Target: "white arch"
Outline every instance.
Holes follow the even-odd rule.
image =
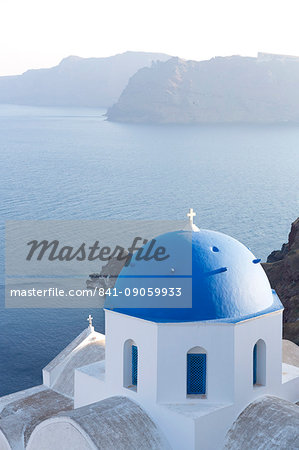
[[[253,369],[252,371],[253,385],[258,386],[266,386],[266,344],[263,339],[259,339],[254,345],[252,351],[252,361]]]
[[[138,352],[138,347],[134,340],[130,339],[128,339],[124,342],[123,351],[123,386],[125,387],[133,390],[137,390],[137,386],[133,385],[132,382],[132,346],[136,346]],[[138,371],[138,358],[137,360],[137,373]]]
[[[196,346],[188,350],[187,354],[194,353],[208,354],[207,353],[207,352],[204,348],[199,346]]]
[[[96,450],[97,448],[83,428],[69,417],[57,417],[48,419],[38,425],[33,431],[27,445],[26,450],[48,450],[58,449],[63,450],[69,450],[70,448],[74,450]]]

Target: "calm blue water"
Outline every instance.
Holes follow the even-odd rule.
[[[210,228],[230,234],[251,248],[256,255],[264,260],[269,253],[286,241],[291,222],[299,215],[299,126],[154,126],[114,124],[103,120],[103,111],[88,109],[35,108],[0,105],[0,128],[1,268],[0,375],[0,395],[41,383],[41,369],[68,343],[87,326],[86,317],[92,311],[96,328],[103,332],[103,311],[69,310],[5,310],[3,290],[4,258],[4,221],[11,219],[181,219],[191,205],[197,212],[196,223],[203,228]]]

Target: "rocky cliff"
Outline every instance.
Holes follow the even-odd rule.
[[[245,57],[233,56],[231,57],[217,57],[207,61],[188,61],[177,58],[172,58],[165,62],[158,62],[149,67],[140,69],[131,79],[116,104],[107,111],[108,120],[126,122],[173,123],[220,123],[249,122],[267,123],[288,122],[299,122],[299,59],[287,57],[283,58]]]
[[[160,53],[134,52],[124,52],[126,53],[104,58],[82,58],[75,56],[71,56],[62,60],[59,65],[48,69],[30,70],[21,75],[0,77],[0,103],[15,104],[56,106],[109,107],[116,101],[132,75],[142,67],[150,66],[153,61],[158,60],[165,61],[171,57]]]
[[[299,345],[299,217],[292,225],[287,244],[284,243],[281,250],[272,252],[263,266],[269,278],[272,288],[274,288],[279,296],[285,308],[284,315],[284,338],[291,340]]]

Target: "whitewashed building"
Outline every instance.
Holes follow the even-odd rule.
[[[105,310],[106,335],[95,332],[92,324],[43,370],[44,385],[0,399],[0,449],[50,450],[55,449],[130,449],[169,448],[174,449],[269,448],[299,448],[298,409],[294,404],[299,399],[299,367],[295,367],[299,349],[291,343],[294,365],[282,361],[282,306],[276,294],[271,288],[259,260],[241,243],[221,233],[198,229],[193,223],[192,209],[189,214],[190,221],[185,230],[167,233],[156,238],[156,243],[167,249],[168,257],[162,261],[133,259],[128,267],[124,267],[115,285],[115,294],[107,298]],[[247,435],[249,422],[241,418],[255,409],[259,411],[251,425],[250,438],[256,434],[255,448]],[[15,418],[11,413],[17,409],[23,425],[15,437]],[[48,397],[48,406],[40,399]],[[270,411],[277,411],[275,417],[271,417]]]

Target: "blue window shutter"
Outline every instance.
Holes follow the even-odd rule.
[[[256,384],[257,380],[257,344],[255,344],[253,351],[253,384]]]
[[[138,364],[138,350],[137,346],[133,345],[132,346],[132,385],[137,386]]]
[[[206,392],[206,354],[195,354],[187,353],[187,394],[189,395],[200,394],[204,395]]]

